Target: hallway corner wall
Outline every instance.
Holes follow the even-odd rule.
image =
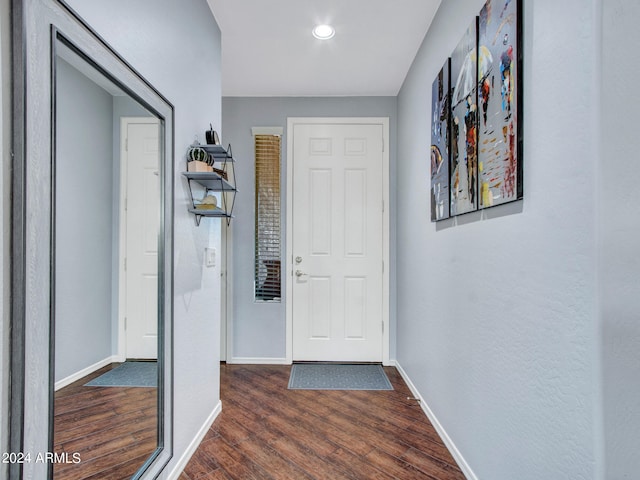
[[[640,367],[640,257],[637,250],[640,243],[640,228],[638,176],[637,109],[640,105],[638,85],[640,66],[636,60],[640,48],[640,32],[636,26],[640,17],[640,4],[623,0],[602,0],[602,45],[599,53],[602,61],[600,114],[601,122],[601,153],[598,178],[599,188],[599,238],[600,260],[599,267],[600,301],[599,308],[602,357],[602,390],[605,464],[605,479],[618,479],[637,478],[640,470]]]
[[[597,344],[597,227],[596,223],[597,123],[591,106],[595,93],[592,78],[597,69],[592,53],[596,40],[592,3],[579,0],[524,2],[524,200],[436,224],[429,222],[429,163],[431,83],[486,0],[443,1],[401,90],[398,101],[397,338],[398,361],[477,478],[495,480],[555,478],[596,479],[601,457],[597,442],[597,413],[600,409]]]

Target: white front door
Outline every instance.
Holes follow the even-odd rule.
[[[381,362],[383,353],[383,127],[379,124],[293,124],[293,136],[293,183],[292,248],[292,326],[293,344],[292,353],[294,361],[344,361]]]
[[[157,359],[158,325],[157,293],[158,289],[158,243],[160,212],[159,143],[159,124],[152,119],[143,119],[144,123],[131,122],[126,120],[125,158],[126,171],[125,208],[125,274],[126,358],[141,359]]]

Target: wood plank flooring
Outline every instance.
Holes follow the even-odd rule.
[[[395,368],[384,368],[395,391],[331,391],[287,390],[290,366],[221,365],[221,395],[223,409],[181,475],[179,480],[245,480],[249,479],[292,480],[385,480],[392,479],[461,480],[465,478],[432,426],[416,402],[407,400],[411,393]]]
[[[67,452],[71,461],[73,453],[79,453],[81,463],[62,463],[54,464],[54,480],[119,480],[130,479],[155,449],[157,442],[157,389],[138,387],[85,387],[84,384],[120,364],[111,364],[55,392],[54,425],[54,452],[58,453]]]

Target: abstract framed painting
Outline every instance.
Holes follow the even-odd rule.
[[[431,147],[430,151],[431,167],[431,222],[439,221],[450,217],[450,186],[449,182],[450,126],[450,59],[447,60],[433,82],[432,87],[431,136]]]
[[[479,147],[478,155],[479,177],[479,207],[483,209],[517,200],[523,198],[522,157],[522,23],[522,0],[488,0],[479,15],[478,82],[480,112],[478,137]]]
[[[451,56],[451,151],[450,174],[451,216],[458,215],[478,210],[477,123],[478,112],[477,103],[477,30],[477,16],[467,30],[457,46]]]

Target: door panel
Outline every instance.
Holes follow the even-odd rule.
[[[366,279],[362,277],[345,278],[344,291],[345,289],[345,313],[344,317],[345,321],[345,337],[351,339],[366,339],[366,309],[364,308],[366,304]]]
[[[322,361],[382,361],[382,246],[382,184],[383,180],[382,125],[366,125],[296,124],[293,129],[293,257],[301,260],[294,264],[294,276],[292,292],[293,332],[293,360]]]
[[[344,209],[344,223],[345,255],[349,257],[358,256],[364,256],[365,252],[367,196],[366,187],[367,182],[366,171],[361,169],[349,169],[345,170]]]
[[[331,278],[327,277],[312,277],[309,281],[309,302],[308,319],[310,327],[310,339],[327,339],[331,338],[330,332],[331,330],[331,312],[330,308],[331,302]]]
[[[330,170],[313,169],[309,171],[309,201],[311,236],[311,246],[310,253],[313,255],[331,255],[331,220],[332,178]]]

